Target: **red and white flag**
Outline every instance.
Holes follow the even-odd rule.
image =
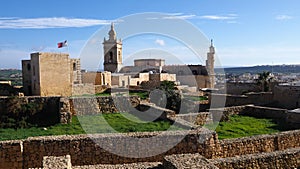
[[[59,49],[60,48],[68,46],[67,45],[67,40],[63,41],[65,42],[61,42],[57,43]]]

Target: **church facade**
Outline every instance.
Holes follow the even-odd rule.
[[[214,66],[214,61],[215,49],[213,45],[212,40],[207,54],[207,58],[205,66],[199,64],[197,65],[166,65],[164,59],[136,59],[133,66],[124,66],[122,62],[122,42],[120,38],[118,41],[116,32],[114,28],[114,24],[112,22],[111,29],[109,32],[109,39],[104,38],[103,44],[104,56],[104,71],[108,71],[112,73],[112,86],[138,86],[145,81],[149,81],[153,76],[165,77],[156,79],[157,80],[168,80],[176,82],[180,85],[185,85],[193,87],[204,88],[214,88],[215,79]]]

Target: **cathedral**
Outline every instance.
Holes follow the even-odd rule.
[[[214,60],[215,50],[212,41],[207,54],[206,66],[200,65],[166,65],[164,59],[138,59],[134,60],[134,66],[129,66],[123,65],[122,58],[122,40],[117,38],[116,32],[114,28],[114,24],[112,22],[111,28],[108,34],[109,38],[108,39],[104,38],[103,44],[104,54],[104,71],[111,72],[111,80],[112,86],[139,86],[142,82],[151,81],[162,81],[167,80],[177,82],[178,85],[185,85],[193,87],[204,88],[214,88],[214,80],[215,76],[214,69]]]

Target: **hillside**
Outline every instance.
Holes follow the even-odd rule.
[[[0,69],[0,81],[6,81],[8,80],[12,82],[12,85],[17,86],[22,85],[22,72],[21,70],[13,69]]]
[[[255,74],[260,73],[264,71],[267,71],[275,73],[281,73],[285,74],[296,73],[300,73],[300,65],[273,65],[275,66],[268,65],[265,65],[261,66],[243,67],[223,68],[227,75],[228,74],[239,74],[248,73]],[[217,74],[222,72],[222,69],[218,68],[215,70]]]

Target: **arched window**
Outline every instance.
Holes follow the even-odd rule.
[[[27,66],[27,70],[30,71],[31,70],[31,66],[28,62]]]
[[[73,71],[76,71],[76,63],[73,63]]]
[[[109,53],[109,62],[110,64],[113,60],[113,52],[111,50]]]

